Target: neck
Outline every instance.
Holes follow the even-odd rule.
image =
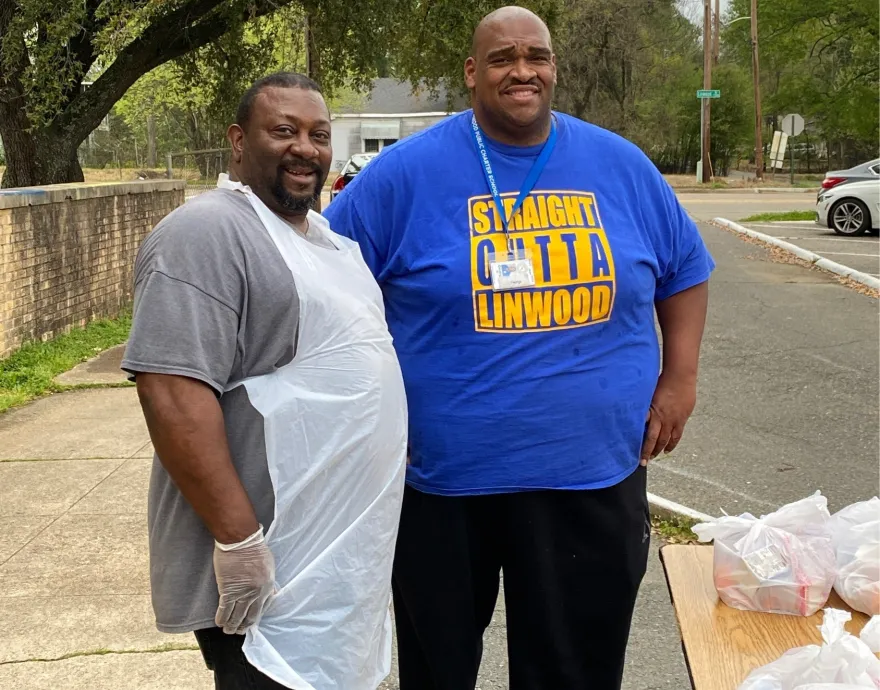
[[[307,217],[307,214],[283,214],[279,213],[278,215],[289,224],[299,233],[303,235],[307,234],[309,225]]]
[[[542,118],[527,126],[518,126],[507,123],[498,122],[495,118],[489,116],[475,103],[473,107],[475,117],[480,127],[489,138],[506,145],[524,147],[540,145],[546,141],[550,133],[552,115],[548,112],[546,118]]]

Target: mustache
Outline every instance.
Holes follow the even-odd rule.
[[[320,176],[322,171],[319,165],[311,161],[298,157],[290,157],[282,160],[280,167],[292,173],[296,169],[306,169]]]
[[[541,83],[537,79],[533,79],[528,81],[523,81],[513,78],[504,85],[504,90],[508,89],[515,86],[530,86],[536,88],[537,90],[541,90]]]

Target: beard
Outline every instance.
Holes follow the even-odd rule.
[[[283,209],[296,214],[303,214],[314,208],[320,197],[320,193],[323,186],[324,178],[320,167],[308,161],[301,159],[291,159],[278,166],[276,177],[270,190],[274,198]],[[311,193],[293,194],[284,186],[284,171],[291,168],[307,168],[313,170],[316,174],[316,179],[314,187]]]

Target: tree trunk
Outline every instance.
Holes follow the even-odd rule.
[[[48,135],[33,134],[23,131],[13,132],[5,121],[0,127],[5,147],[7,165],[0,188],[10,188],[76,182],[82,182],[84,178],[82,169],[78,159],[76,145],[70,145],[59,138]]]
[[[147,147],[145,167],[154,169],[157,165],[157,138],[155,116],[149,115],[146,122],[147,138]]]

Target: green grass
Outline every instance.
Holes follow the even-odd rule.
[[[684,518],[676,517],[667,519],[663,519],[656,517],[652,517],[652,527],[655,533],[659,535],[663,540],[669,543],[689,543],[696,542],[696,536],[691,529],[697,523]]]
[[[55,377],[107,349],[122,343],[127,339],[131,323],[130,312],[126,311],[116,319],[100,320],[49,341],[26,344],[5,359],[0,359],[0,413],[46,394],[66,389],[52,381]]]
[[[815,211],[801,211],[772,212],[756,214],[743,219],[741,222],[758,222],[781,221],[811,221],[815,219]]]

